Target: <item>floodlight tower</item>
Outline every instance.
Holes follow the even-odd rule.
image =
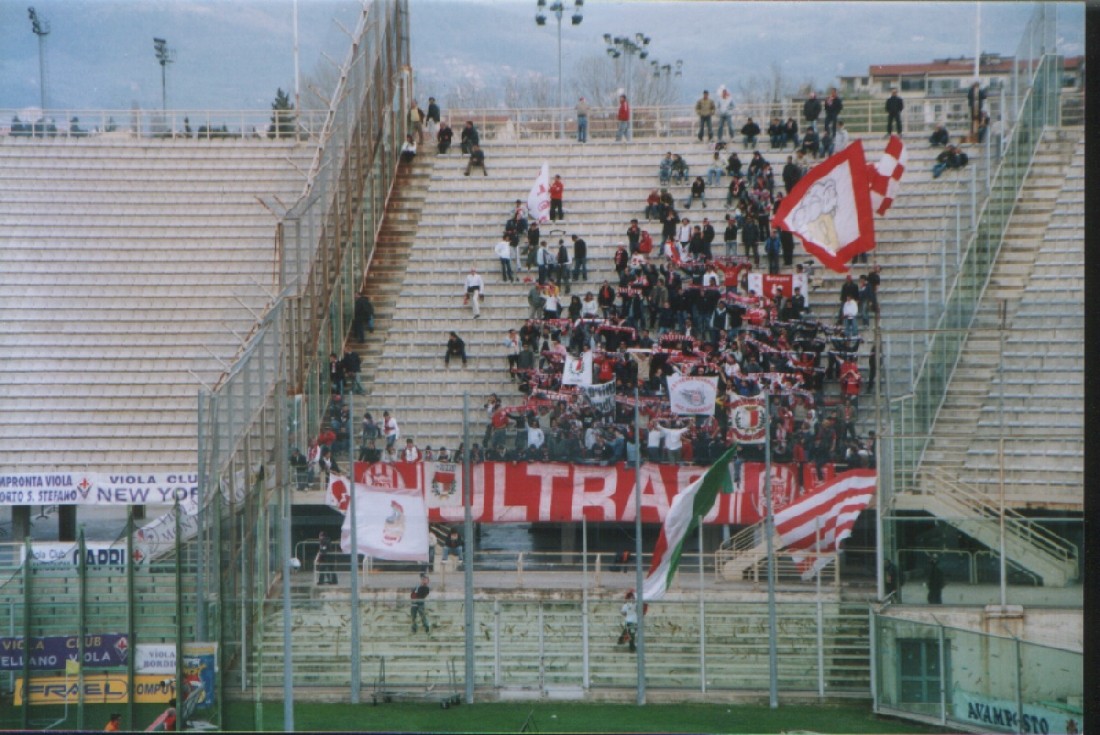
[[[162,38],[154,38],[154,48],[156,57],[162,69],[162,112],[166,112],[166,65],[175,61],[175,51],[169,49],[166,40]]]
[[[29,18],[32,24],[32,31],[38,38],[40,70],[40,105],[44,117],[47,106],[47,99],[45,65],[45,38],[50,32],[50,26],[47,20],[38,15],[34,7],[28,7],[28,12]]]
[[[537,25],[542,26],[546,24],[547,17],[542,11],[547,9],[554,13],[557,21],[558,49],[558,112],[557,116],[558,137],[562,138],[564,134],[563,109],[562,45],[562,38],[561,31],[563,14],[566,8],[564,2],[556,0],[547,6],[547,0],[537,0],[536,4],[537,10],[535,20]],[[573,0],[571,22],[573,26],[580,25],[583,20],[582,11],[584,0]]]

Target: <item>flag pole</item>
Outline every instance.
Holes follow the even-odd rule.
[[[463,548],[464,580],[465,636],[465,695],[467,704],[474,704],[474,644],[473,633],[474,629],[473,588],[473,547],[474,537],[472,515],[472,468],[470,462],[470,445],[468,411],[469,391],[463,391],[463,462],[462,495],[464,510],[464,531]]]
[[[635,433],[639,440],[639,450],[636,454],[635,463],[635,527],[636,541],[635,545],[636,567],[636,578],[635,595],[637,626],[637,705],[646,705],[645,664],[645,616],[643,562],[643,545],[642,530],[640,426],[639,409],[639,392],[636,384],[634,390],[634,423]]]
[[[354,457],[354,444],[351,440],[351,435],[354,415],[353,406],[354,391],[345,391],[348,400],[349,422],[349,487],[350,493],[349,510],[351,514],[350,535],[351,554],[350,575],[351,591],[350,600],[351,650],[351,683],[350,702],[357,705],[360,700],[361,678],[360,639],[359,590],[360,583],[359,574],[357,523]]]
[[[774,543],[775,524],[771,482],[770,399],[770,392],[764,391],[765,461],[765,476],[764,487],[766,506],[766,516],[765,529],[767,556],[767,587],[769,630],[768,636],[769,664],[769,704],[772,709],[778,708],[777,635],[776,604],[776,567]]]

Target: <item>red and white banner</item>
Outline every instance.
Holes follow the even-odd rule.
[[[800,237],[805,248],[825,266],[837,272],[847,272],[847,263],[858,254],[872,250],[875,244],[867,165],[861,141],[857,141],[842,151],[830,157],[810,170],[793,188],[775,213],[774,222]]]
[[[549,211],[550,205],[548,163],[544,162],[537,178],[528,195],[527,205],[529,217],[541,224],[549,222]]]
[[[689,376],[674,374],[667,377],[667,386],[671,413],[677,415],[706,416],[713,416],[717,394],[717,377]]]
[[[908,151],[901,139],[898,135],[891,135],[883,154],[877,164],[868,164],[868,174],[872,206],[878,215],[885,215],[886,211],[890,208],[899,188],[899,183],[906,168],[908,159]]]
[[[764,396],[738,397],[728,405],[730,421],[729,425],[734,438],[737,442],[754,444],[765,442],[766,434],[764,403]]]
[[[485,523],[557,522],[599,521],[630,522],[634,521],[634,468],[626,464],[599,466],[563,463],[487,462],[472,466],[471,510],[474,521]],[[356,484],[421,494],[430,522],[458,522],[464,518],[461,494],[457,488],[452,493],[438,494],[432,490],[432,484],[448,478],[448,467],[454,467],[456,485],[461,483],[461,464],[437,463],[355,463]],[[642,467],[642,521],[648,523],[663,523],[674,496],[704,474],[706,467],[644,463]],[[752,524],[764,518],[763,489],[764,463],[751,462],[743,464],[740,482],[732,494],[721,493],[703,522],[710,524]],[[802,464],[800,481],[798,465],[772,463],[772,482],[775,509],[781,509],[814,488],[816,482],[812,464]],[[824,465],[823,472],[825,482],[833,477],[833,465]]]
[[[811,492],[802,496],[775,513],[775,527],[783,548],[798,550],[793,556],[802,569],[804,579],[809,579],[829,561],[818,557],[816,553],[831,553],[836,551],[840,543],[850,535],[856,519],[872,500],[875,492],[876,474],[874,470],[860,469],[846,471],[823,483]]]
[[[415,561],[427,561],[429,545],[428,517],[423,492],[418,488],[385,488],[355,484],[355,509],[357,544],[359,553],[379,559]],[[351,533],[352,513],[346,513],[341,529],[341,548],[351,549]]]
[[[756,272],[748,273],[748,288],[756,294],[770,299],[778,292],[786,298],[793,297],[794,288],[798,287],[808,307],[810,303],[806,277],[806,273],[782,274],[773,275]]]

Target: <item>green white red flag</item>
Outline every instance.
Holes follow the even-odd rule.
[[[736,450],[735,444],[728,450],[698,479],[685,488],[673,498],[660,534],[653,552],[651,565],[643,586],[642,600],[649,601],[661,599],[669,588],[679,564],[685,541],[697,528],[702,519],[712,508],[719,492],[731,493],[735,491],[735,470],[733,461]]]

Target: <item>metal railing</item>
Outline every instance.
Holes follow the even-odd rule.
[[[146,139],[243,140],[315,141],[320,137],[328,112],[315,110],[296,110],[274,113],[270,110],[123,110],[81,109],[49,110],[25,120],[26,111],[0,108],[0,137],[47,139],[51,138],[98,141]]]

